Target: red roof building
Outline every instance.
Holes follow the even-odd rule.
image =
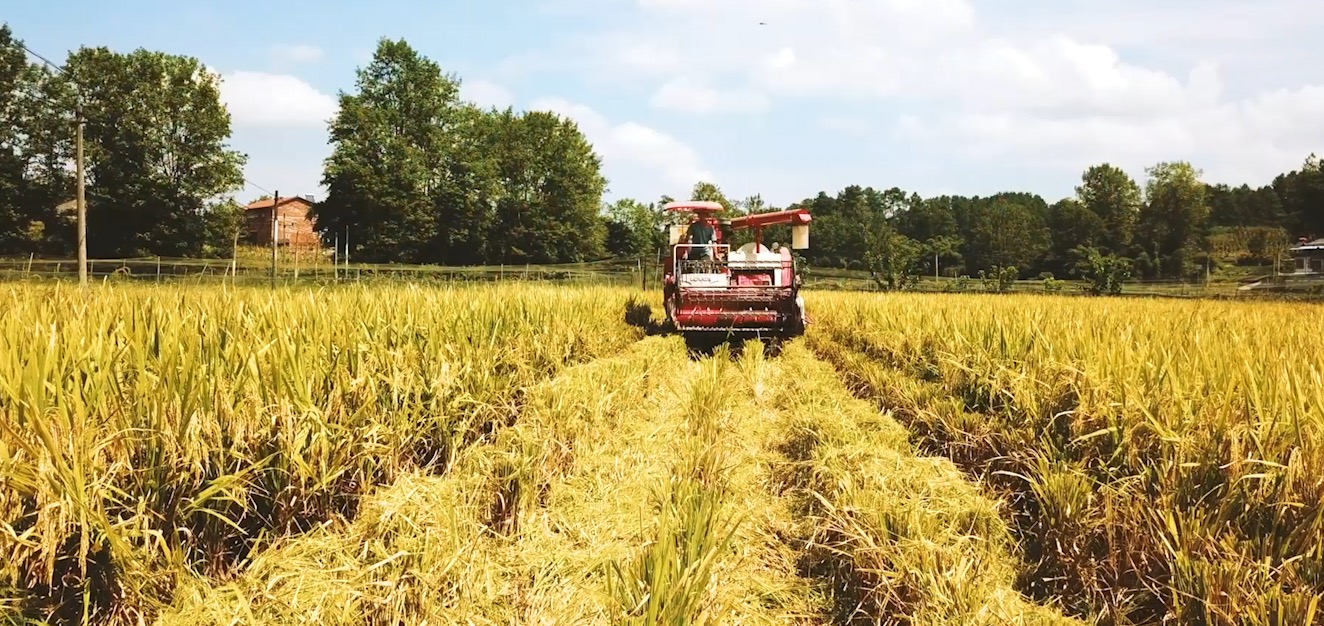
[[[278,204],[270,198],[253,202],[245,207],[246,225],[249,237],[252,242],[265,246],[271,245],[273,234],[278,246],[312,247],[321,245],[320,237],[314,229],[314,222],[309,214],[314,204],[310,197],[293,196],[280,198]],[[274,232],[272,226],[273,216],[277,225]]]

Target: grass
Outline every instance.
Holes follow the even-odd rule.
[[[1312,624],[1324,621],[1320,606],[1324,588],[1324,485],[1321,475],[1324,394],[1319,383],[1324,357],[1314,345],[1324,326],[1310,307],[1298,305],[1052,299],[1032,296],[988,297],[897,296],[877,298],[820,295],[813,345],[818,353],[838,366],[864,395],[895,411],[927,450],[944,453],[1014,502],[1012,520],[1034,566],[1018,586],[1036,598],[1062,601],[1073,614],[1096,617],[1109,624],[1149,624],[1167,619],[1206,624]]]

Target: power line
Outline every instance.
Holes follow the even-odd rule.
[[[62,74],[66,73],[63,67],[51,61],[44,56],[34,51],[25,44],[20,42],[19,41],[19,46],[29,54],[44,62],[48,66],[58,71]]]

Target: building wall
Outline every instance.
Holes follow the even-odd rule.
[[[307,217],[312,205],[303,201],[296,201],[281,204],[277,210],[277,244],[283,246],[311,247],[321,245],[320,239],[313,227],[313,221]],[[247,229],[251,240],[261,245],[270,245],[272,232],[271,208],[265,209],[251,209],[246,212]]]

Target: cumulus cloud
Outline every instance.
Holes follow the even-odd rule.
[[[573,119],[604,160],[608,178],[643,177],[659,180],[671,187],[687,188],[700,180],[712,180],[712,175],[705,167],[697,152],[676,138],[648,126],[633,121],[613,123],[591,107],[558,98],[545,98],[533,102],[531,109],[551,112]]]
[[[233,124],[238,127],[322,127],[334,116],[338,109],[336,98],[322,92],[300,78],[290,75],[248,71],[234,71],[222,74],[221,97],[231,113]]]
[[[1169,9],[1134,0],[1121,0],[1106,11],[1090,6],[1035,2],[983,10],[990,5],[967,0],[636,0],[648,26],[605,33],[594,41],[647,41],[641,52],[584,61],[595,75],[614,68],[617,78],[653,89],[653,106],[692,113],[764,109],[774,101],[817,107],[874,108],[878,117],[816,115],[821,125],[839,130],[890,127],[916,147],[1004,163],[1010,158],[1050,169],[1079,169],[1104,159],[1130,164],[1132,170],[1162,160],[1186,158],[1203,168],[1211,178],[1254,183],[1292,166],[1324,144],[1324,117],[1309,112],[1323,108],[1324,71],[1297,62],[1324,50],[1308,33],[1324,26],[1324,5],[1314,0],[1266,0],[1254,4],[1211,0],[1198,11]],[[1283,33],[1292,33],[1294,45],[1283,42]],[[1138,40],[1136,27],[1152,35]]]

